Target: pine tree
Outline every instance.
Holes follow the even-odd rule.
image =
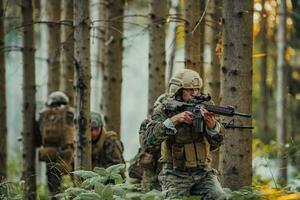
[[[76,170],[80,169],[91,170],[92,166],[91,159],[91,145],[90,122],[90,88],[91,90],[90,82],[91,78],[90,55],[90,31],[89,4],[89,0],[75,0],[74,3],[74,25],[75,29],[74,33],[75,43],[75,57],[76,79],[76,118],[77,122],[76,126],[75,143],[75,168]]]
[[[4,1],[0,0],[0,92],[0,117],[1,121],[0,126],[0,164],[1,162],[0,169],[0,182],[7,177],[7,125],[6,104],[6,80],[5,76],[6,72],[5,59],[5,53],[4,49],[5,45],[5,38],[4,23],[4,19],[5,15],[3,7],[3,2]]]
[[[165,89],[165,70],[166,66],[165,47],[165,40],[166,34],[165,25],[167,14],[167,1],[158,2],[155,0],[151,0],[149,3],[150,10],[149,17],[150,21],[149,32],[149,75],[148,98],[148,113],[151,113],[154,103],[160,94],[164,93]]]
[[[245,1],[225,0],[223,3],[223,17],[222,34],[224,46],[221,70],[221,105],[231,105],[240,112],[251,113],[252,85],[252,50],[253,14],[253,0]],[[245,129],[235,129],[233,130],[228,130],[227,137],[225,137],[224,144],[220,151],[220,168],[222,176],[222,181],[225,187],[229,187],[231,189],[238,189],[244,186],[251,186],[252,180],[252,137],[251,130]],[[236,117],[234,122],[240,125],[247,125],[251,124],[251,119]]]
[[[36,170],[35,161],[36,157],[35,150],[36,143],[35,138],[35,118],[36,106],[35,97],[36,93],[35,76],[35,61],[34,56],[35,54],[33,20],[33,10],[32,1],[23,0],[21,5],[22,9],[23,25],[23,112],[23,129],[22,133],[23,149],[22,153],[23,161],[23,171],[22,178],[25,182],[24,187],[25,197],[24,199],[28,200],[32,200],[36,199]]]

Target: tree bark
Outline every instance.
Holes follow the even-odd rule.
[[[60,89],[60,35],[60,29],[61,31],[60,25],[49,23],[48,26],[48,60],[47,58],[48,66],[48,94],[49,94]],[[56,0],[49,0],[47,1],[46,2],[46,8],[49,22],[59,22],[60,20],[60,1]]]
[[[251,113],[252,83],[252,52],[253,16],[253,0],[246,1],[224,0],[223,5],[223,17],[222,34],[224,45],[221,72],[221,105],[231,105],[240,112]],[[223,146],[220,150],[220,167],[222,176],[221,178],[224,186],[233,189],[238,189],[244,186],[251,186],[252,180],[252,135],[251,130],[241,129],[233,129],[225,137]],[[238,117],[234,117],[236,125],[250,125],[252,120]]]
[[[100,5],[99,8],[99,13],[98,15],[100,20],[98,24],[98,30],[97,34],[98,38],[98,43],[97,62],[97,72],[96,70],[97,75],[96,76],[100,78],[98,80],[96,77],[96,80],[100,82],[99,85],[102,83],[103,79],[103,74],[105,66],[105,49],[106,47],[105,42],[107,23],[107,11],[106,0],[99,0]],[[101,101],[99,105],[98,105],[101,111]],[[100,98],[101,100],[101,94],[99,94]],[[97,94],[99,93],[97,92],[96,92]]]
[[[119,138],[120,137],[121,109],[121,94],[122,72],[122,57],[123,47],[122,43],[123,39],[123,15],[125,0],[114,1],[110,1],[106,0],[108,25],[106,34],[106,38],[105,61],[105,67],[103,71],[102,96],[101,104],[101,108],[104,119],[105,126],[108,130],[112,130],[118,133]]]
[[[75,168],[76,170],[80,169],[91,170],[92,166],[91,159],[91,145],[90,122],[90,82],[91,78],[90,55],[90,35],[89,0],[75,0],[74,3],[74,25],[75,29],[74,33],[75,43],[75,57],[76,79],[76,120],[77,118],[75,141]]]
[[[22,4],[23,30],[23,113],[23,129],[22,133],[23,143],[23,150],[22,154],[23,160],[23,171],[22,178],[25,182],[25,188],[24,194],[26,200],[31,200],[36,199],[36,172],[35,161],[36,157],[35,150],[36,145],[35,136],[35,118],[36,106],[35,97],[36,93],[35,76],[35,52],[34,31],[32,23],[33,23],[33,10],[32,1],[22,0]]]
[[[285,120],[286,98],[285,100],[286,92],[285,88],[286,86],[285,82],[286,80],[286,64],[285,60],[286,44],[286,1],[284,0],[280,0],[279,7],[279,13],[278,34],[278,38],[277,43],[278,41],[277,64],[277,82],[276,105],[276,118],[277,122],[276,124],[278,149],[278,155],[277,153],[279,173],[278,180],[280,184],[285,185],[287,182],[287,156],[284,150],[284,147],[286,143],[286,118]]]
[[[150,12],[149,13],[150,26],[149,27],[149,75],[148,98],[148,113],[151,113],[153,109],[153,105],[156,100],[161,94],[165,92],[165,79],[166,59],[165,48],[166,28],[165,24],[167,15],[167,1],[162,1],[158,2],[155,0],[151,0],[149,3]]]
[[[3,7],[3,2],[4,1],[0,0],[0,92],[0,117],[1,121],[0,126],[0,175],[0,183],[5,179],[7,178],[7,124],[6,105],[7,107],[6,100],[6,80],[5,76],[6,74],[5,57],[5,53],[4,49],[5,45],[5,36],[4,23],[4,19],[5,15]]]
[[[210,69],[208,73],[207,91],[211,96],[213,101],[216,105],[220,105],[220,56],[219,54],[220,48],[216,46],[219,45],[221,34],[221,27],[220,23],[221,17],[221,11],[222,2],[217,0],[210,0],[208,7],[208,12],[206,16],[206,23],[207,25],[205,29],[208,42],[210,46],[210,58],[211,56],[210,65]],[[219,166],[219,150],[215,150],[217,151],[212,152],[212,167],[218,170]]]
[[[260,71],[260,102],[260,118],[258,121],[258,128],[260,137],[263,143],[267,144],[269,142],[268,129],[268,94],[267,81],[266,83],[267,77],[267,61],[268,49],[267,28],[267,13],[264,6],[265,4],[265,0],[263,0],[262,3],[263,8],[262,11],[261,32],[260,31],[261,41],[261,52],[266,55],[261,58]]]
[[[202,78],[204,77],[203,58],[203,49],[204,45],[201,43],[204,43],[204,16],[202,17],[203,12],[205,5],[205,0],[190,0],[185,2],[185,38],[185,58],[186,68],[192,69],[199,73]]]
[[[62,29],[62,38],[61,40],[63,44],[62,48],[61,57],[62,70],[61,89],[69,98],[71,107],[72,106],[74,106],[74,30],[72,26],[73,26],[73,0],[63,0],[62,3],[62,10],[61,18],[63,22],[69,24],[67,25],[63,25],[61,31]]]

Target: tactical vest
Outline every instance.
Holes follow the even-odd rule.
[[[211,159],[209,155],[210,151],[210,145],[206,137],[205,138],[205,133],[200,133],[195,131],[194,125],[190,125],[183,123],[181,123],[175,126],[177,132],[175,135],[169,136],[167,140],[163,141],[161,145],[161,156],[160,160],[164,163],[172,163],[174,169],[184,170],[188,169],[206,167],[209,165]],[[165,101],[163,105],[155,111],[166,116],[162,112],[163,107],[169,102]],[[203,129],[205,132],[205,125],[203,125]]]
[[[73,145],[75,127],[74,126],[74,110],[71,108],[67,106],[63,106],[61,107],[47,108],[40,113],[40,127],[42,139],[42,145],[45,147],[59,147],[64,148],[64,147],[69,145]]]

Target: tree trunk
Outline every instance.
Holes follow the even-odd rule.
[[[218,106],[220,102],[220,58],[219,51],[220,49],[216,47],[220,41],[221,31],[220,21],[221,17],[221,11],[222,2],[217,0],[210,0],[208,7],[208,12],[206,18],[207,25],[205,29],[207,38],[210,46],[210,67],[208,79],[207,92],[211,95],[213,102]],[[218,170],[219,166],[219,150],[212,152],[212,167]]]
[[[100,5],[99,8],[99,12],[98,16],[99,16],[98,30],[97,34],[98,38],[98,43],[97,62],[97,68],[96,72],[97,74],[96,76],[100,78],[98,79],[96,79],[100,86],[103,80],[103,74],[105,66],[105,48],[106,48],[105,44],[105,40],[107,24],[107,11],[106,0],[99,0]],[[95,93],[101,97],[101,94],[98,92]],[[98,104],[101,111],[101,101],[99,106]]]
[[[119,138],[120,136],[120,121],[121,116],[120,112],[121,108],[121,94],[122,72],[122,57],[123,47],[122,43],[123,39],[123,15],[125,0],[114,1],[110,1],[106,0],[108,25],[106,35],[106,43],[107,45],[105,51],[105,67],[103,71],[102,96],[101,105],[101,109],[104,116],[105,127],[109,130],[112,130],[118,133]]]
[[[172,38],[172,44],[171,42],[172,47],[168,64],[167,71],[167,78],[166,83],[167,85],[172,77],[175,63],[176,52],[177,50],[177,39],[178,32],[177,34],[178,28],[178,22],[176,21],[175,20],[173,30],[171,38]],[[171,14],[175,16],[178,16],[180,13],[180,4],[178,0],[176,0],[176,3],[174,0],[170,2],[172,2],[172,6],[174,11],[174,15],[172,12]]]
[[[0,0],[0,51],[0,102],[0,117],[1,121],[0,126],[0,175],[0,183],[5,179],[7,178],[7,125],[6,104],[6,81],[5,74],[6,76],[5,61],[5,53],[4,49],[5,45],[5,38],[4,23],[4,19],[5,15],[3,7],[3,2],[4,1]]]
[[[91,78],[90,55],[90,31],[89,0],[75,0],[74,3],[74,25],[75,29],[74,33],[75,43],[75,52],[76,84],[76,120],[77,118],[75,141],[75,168],[76,170],[80,169],[91,170],[92,167],[91,162],[91,145],[90,122],[90,82]]]
[[[263,7],[262,11],[261,32],[260,31],[261,41],[261,52],[266,55],[261,58],[260,75],[260,104],[260,115],[259,113],[260,118],[258,121],[258,128],[260,137],[263,143],[267,144],[269,142],[268,127],[268,98],[267,77],[267,62],[268,48],[267,27],[267,13],[264,6],[265,4],[265,0],[263,0],[262,3]]]
[[[62,3],[62,12],[61,16],[62,22],[67,23],[67,25],[63,25],[61,31],[62,29],[62,40],[63,46],[61,54],[62,68],[61,90],[69,97],[71,107],[72,106],[74,106],[74,41],[73,20],[73,0],[63,0]]]
[[[199,73],[199,74],[202,78],[204,77],[203,66],[203,55],[200,53],[203,53],[203,45],[200,43],[204,43],[203,38],[204,40],[204,16],[202,17],[203,12],[204,8],[205,2],[204,0],[188,0],[190,1],[185,1],[185,27],[185,58],[186,68],[192,69]]]
[[[36,108],[35,97],[36,93],[35,76],[35,62],[34,31],[32,23],[33,23],[33,10],[32,1],[22,0],[22,4],[23,30],[23,113],[23,129],[22,133],[23,143],[23,150],[22,154],[23,160],[23,171],[22,178],[25,182],[25,189],[24,193],[26,200],[31,200],[36,199],[36,175],[35,160],[36,156],[35,151],[36,144],[35,137],[35,116]]]
[[[277,68],[277,84],[276,105],[277,109],[276,110],[277,128],[276,126],[277,134],[277,141],[279,148],[277,157],[278,159],[279,176],[278,179],[280,184],[285,185],[287,181],[287,156],[284,150],[284,147],[286,143],[286,122],[285,118],[286,100],[285,98],[286,94],[285,86],[286,87],[285,81],[287,80],[286,77],[285,61],[286,41],[286,0],[280,0],[279,7],[279,14],[278,33],[278,37]]]
[[[224,48],[221,71],[221,105],[231,105],[240,112],[251,113],[252,83],[252,50],[253,18],[253,0],[246,1],[224,0],[223,5],[223,26],[222,24]],[[225,187],[229,187],[231,189],[238,189],[244,186],[251,186],[252,178],[252,135],[251,130],[241,129],[236,129],[232,130],[229,130],[224,140],[224,144],[220,151],[220,166],[222,177],[222,181]],[[236,125],[250,125],[252,120],[238,117],[234,117]]]
[[[60,1],[56,0],[50,0],[46,1],[46,8],[49,22],[48,27],[48,60],[47,58],[48,66],[48,94],[53,93],[51,92],[55,91],[59,90],[60,80],[60,25],[55,24],[50,22],[54,22],[58,23],[60,20]]]
[[[165,24],[167,15],[167,5],[168,1],[162,1],[158,2],[155,0],[151,0],[149,4],[150,10],[149,17],[150,21],[149,32],[149,74],[148,97],[148,113],[151,113],[153,108],[153,104],[160,95],[165,92],[165,71],[166,65],[165,48],[166,28]]]

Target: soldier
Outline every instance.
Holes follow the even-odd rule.
[[[45,108],[40,112],[39,125],[39,133],[40,139],[39,160],[46,162],[46,166],[48,183],[48,187],[53,200],[54,199],[54,195],[58,193],[61,184],[62,174],[68,174],[72,169],[73,148],[74,128],[74,109],[69,106],[69,99],[63,92],[59,91],[55,91],[49,95]]]
[[[91,115],[91,128],[92,150],[92,164],[93,168],[96,167],[101,167],[106,168],[112,165],[123,163],[124,165],[125,163],[123,156],[123,146],[122,142],[118,139],[118,137],[116,133],[112,131],[107,131],[104,129],[101,114],[96,112],[92,112]],[[121,171],[121,174],[124,179],[125,177],[125,171]]]
[[[144,119],[140,126],[139,133],[139,139],[140,147],[137,155],[132,159],[131,164],[128,170],[129,174],[129,177],[136,179],[136,182],[141,183],[141,188],[143,192],[147,192],[153,190],[151,189],[161,190],[161,186],[159,184],[158,179],[158,175],[161,170],[161,166],[158,160],[160,157],[160,146],[147,145],[145,138],[145,134],[147,125],[150,121],[149,119]],[[162,93],[155,102],[153,108],[154,109],[162,103],[166,95]]]
[[[184,111],[178,114],[165,114],[164,109],[173,98],[179,101],[187,102],[193,100],[194,96],[198,94],[202,86],[202,80],[197,72],[188,69],[184,69],[173,77],[169,83],[168,93],[166,99],[155,109],[147,126],[146,135],[146,141],[148,145],[161,145],[161,156],[160,161],[163,165],[162,170],[159,175],[159,180],[166,198],[170,198],[194,195],[200,195],[204,199],[225,199],[227,198],[219,182],[216,171],[210,167],[210,149],[216,149],[221,143],[224,136],[224,129],[221,124],[217,121],[214,114],[209,112],[203,107],[199,108],[204,119],[205,125],[204,131],[200,133],[193,128],[193,113],[188,111]]]

